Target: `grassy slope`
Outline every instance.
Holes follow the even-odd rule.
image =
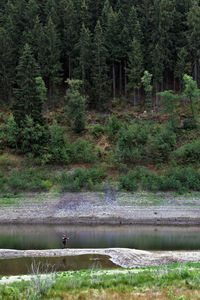
[[[51,278],[45,281],[40,280],[28,282],[14,283],[8,286],[0,286],[0,299],[26,299],[28,294],[30,299],[199,299],[200,295],[199,279],[200,275],[199,271],[200,267],[200,263],[183,264],[142,269],[123,269],[116,271],[91,270],[71,272],[58,273],[56,279]]]

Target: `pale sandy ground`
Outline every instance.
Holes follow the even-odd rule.
[[[20,250],[0,249],[0,259],[26,257],[42,257],[69,256],[89,254],[93,254],[106,255],[110,256],[111,261],[120,266],[127,268],[142,267],[162,265],[185,262],[196,262],[200,261],[200,251],[144,251],[132,249],[120,248],[107,248],[105,249],[58,249],[52,250]],[[24,275],[22,276],[16,276],[4,277],[0,280],[0,284],[6,284],[11,283],[15,281],[27,280],[31,280],[33,275]],[[110,272],[124,272],[119,270],[113,270]],[[44,275],[40,278],[44,278],[51,275]],[[133,272],[138,272],[134,268]]]
[[[177,225],[181,224],[190,225],[200,224],[200,194],[196,196],[182,196],[174,197],[170,194],[161,195],[153,194],[149,197],[148,193],[141,194],[116,193],[114,199],[109,200],[105,193],[89,192],[87,193],[66,193],[62,195],[53,196],[48,194],[32,195],[27,195],[22,201],[18,201],[16,205],[8,206],[4,205],[0,206],[0,224],[13,223],[18,224],[22,223],[31,224],[87,224],[151,224],[156,225],[160,224],[165,225]]]

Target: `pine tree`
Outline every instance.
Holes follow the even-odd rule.
[[[69,89],[67,90],[67,94],[66,98],[67,102],[67,106],[66,108],[69,120],[74,123],[73,124],[73,128],[76,133],[78,133],[82,132],[85,128],[85,121],[84,117],[85,115],[86,101],[86,97],[82,96],[80,92],[82,81],[78,80],[67,80],[68,86],[69,84]]]
[[[56,89],[56,84],[60,83],[61,79],[61,75],[62,69],[60,61],[61,52],[60,49],[60,42],[56,28],[51,18],[52,17],[49,17],[46,25],[44,26],[42,36],[41,45],[39,46],[38,53],[38,61],[42,72],[42,76],[45,80],[47,82],[48,88],[49,99],[51,100],[53,97],[55,93]]]
[[[85,93],[87,93],[90,91],[91,77],[91,68],[92,64],[91,60],[92,42],[92,38],[91,33],[89,29],[85,27],[85,24],[82,24],[82,25],[79,42],[78,41],[77,47],[79,51],[79,55],[78,59],[79,65],[77,69],[76,73],[82,81],[83,83],[83,88]]]
[[[34,122],[43,125],[44,121],[42,114],[42,110],[43,104],[45,100],[46,89],[43,81],[41,77],[40,78],[39,68],[33,56],[30,48],[28,44],[26,44],[22,55],[19,60],[19,63],[17,67],[17,72],[16,81],[17,87],[14,92],[14,101],[12,109],[14,117],[16,123],[20,128],[24,126],[24,121],[27,116],[31,118]]]
[[[188,46],[189,52],[191,56],[191,60],[193,65],[193,70],[194,78],[198,85],[199,79],[199,69],[200,49],[200,6],[196,4],[194,4],[191,8],[188,14],[187,22],[188,26],[187,38],[188,42]]]
[[[93,54],[94,60],[93,58],[92,77],[92,86],[94,101],[96,106],[101,109],[103,106],[109,95],[109,87],[110,85],[108,77],[108,68],[106,63],[106,59],[108,54],[106,49],[105,46],[105,41],[100,21],[98,21],[95,28],[93,44]]]
[[[127,70],[127,71],[129,82],[127,86],[128,90],[132,90],[133,88],[134,96],[134,100],[133,104],[135,105],[137,104],[136,99],[136,89],[139,89],[141,86],[141,77],[144,69],[143,68],[143,57],[140,44],[136,38],[134,38],[131,45],[131,50],[129,54],[129,64]]]
[[[145,95],[146,96],[145,99],[145,109],[149,112],[152,108],[152,92],[153,88],[151,83],[152,79],[152,74],[151,74],[147,71],[145,69],[143,77],[141,79],[142,83],[144,87]]]
[[[75,53],[75,48],[74,46],[78,43],[79,35],[79,22],[76,10],[75,9],[73,0],[61,0],[60,3],[59,10],[61,18],[61,22],[62,26],[61,31],[61,39],[62,53],[61,53],[63,65],[64,73],[66,78],[72,78],[73,74],[73,68],[75,61],[76,54]]]

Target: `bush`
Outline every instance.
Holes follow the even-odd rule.
[[[19,133],[19,129],[13,117],[10,117],[7,122],[5,130],[6,130],[6,134],[7,144],[10,148],[12,148],[16,149],[17,147],[18,137]]]
[[[122,128],[123,124],[123,123],[119,121],[115,115],[114,115],[110,117],[106,127],[106,131],[108,135],[108,137],[110,140],[114,140],[116,139],[120,129]]]
[[[148,173],[147,175],[142,177],[141,184],[143,189],[155,192],[160,190],[161,188],[162,181],[162,177],[157,175],[154,173]]]
[[[176,144],[176,135],[172,130],[167,127],[162,128],[158,127],[156,131],[155,135],[151,136],[150,139],[147,149],[147,156],[149,160],[158,163],[166,162],[168,159],[171,152],[173,151]]]
[[[20,149],[22,153],[31,153],[36,156],[41,155],[46,144],[47,140],[47,131],[45,127],[40,125],[39,123],[35,123],[31,117],[27,116],[26,115],[26,119],[24,121],[23,128],[21,129],[19,137]]]
[[[67,82],[69,86],[66,99],[68,100],[68,104],[66,108],[69,120],[73,121],[73,128],[76,133],[78,133],[82,132],[85,128],[85,118],[84,120],[86,105],[86,97],[82,96],[80,92],[82,81],[78,80],[69,80],[68,78]]]
[[[47,175],[43,172],[42,172],[38,169],[30,168],[32,169],[27,169],[23,171],[21,170],[14,169],[12,170],[7,178],[7,182],[6,183],[9,189],[16,191],[16,192],[21,191],[47,191],[49,186],[46,183]]]
[[[120,181],[119,185],[120,189],[124,189],[128,191],[134,191],[138,189],[138,185],[136,177],[137,177],[137,175],[135,171],[131,171],[126,175],[120,176]]]
[[[187,144],[179,148],[175,151],[173,153],[171,157],[174,160],[178,163],[181,164],[193,163],[197,163],[200,162],[200,140],[197,140],[197,141]]]
[[[64,132],[62,128],[58,125],[56,121],[54,121],[52,126],[51,126],[49,130],[50,136],[47,152],[51,155],[48,157],[46,157],[48,161],[59,163],[69,163],[70,161],[70,156],[69,145],[67,141],[64,137]]]
[[[165,176],[162,188],[162,190],[175,190],[182,191],[189,190],[200,191],[200,172],[195,170],[194,168],[188,167],[190,168],[182,167],[184,168],[176,167],[178,168],[173,168],[168,170],[165,172]]]
[[[99,138],[103,133],[104,135],[104,128],[101,124],[98,124],[94,125],[94,127],[92,133],[96,138]]]
[[[148,140],[149,131],[147,126],[143,123],[138,124],[134,123],[127,128],[124,127],[120,129],[119,135],[115,149],[114,156],[114,161],[117,162],[124,162],[135,163],[141,161],[144,157],[145,150],[145,146]]]
[[[106,177],[106,176],[105,172],[101,169],[96,169],[92,168],[94,169],[83,170],[85,169],[76,169],[72,174],[68,174],[65,172],[62,173],[60,179],[61,190],[64,191],[71,191],[73,192],[81,190],[82,188],[89,189],[93,189],[95,185],[102,182]]]
[[[6,135],[4,126],[0,125],[0,151],[3,151],[5,149],[6,143]]]
[[[97,155],[94,151],[94,145],[89,143],[86,141],[82,139],[79,139],[73,143],[70,148],[72,162],[77,163],[91,163],[96,161],[97,159]]]

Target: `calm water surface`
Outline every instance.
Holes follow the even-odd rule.
[[[131,225],[111,226],[95,226],[49,225],[0,225],[0,249],[17,249],[21,250],[34,249],[57,249],[62,248],[62,235],[65,234],[70,238],[67,246],[70,248],[97,248],[118,247],[131,248],[145,250],[200,250],[200,227],[166,226],[135,226]],[[50,270],[57,270],[61,271],[68,270],[88,269],[99,268],[114,268],[117,266],[111,262],[107,256],[99,255],[79,255],[81,256],[44,258],[27,258],[5,259],[0,259],[0,275],[9,275],[26,274],[31,273],[31,264],[40,264],[41,267],[48,265]]]
[[[131,225],[111,226],[88,226],[82,225],[80,226],[68,225],[0,225],[0,248],[9,249],[27,250],[28,249],[58,249],[62,247],[62,234],[66,234],[70,238],[68,244],[68,248],[99,248],[118,247],[139,249],[146,250],[200,250],[200,227],[157,226],[135,226]]]

